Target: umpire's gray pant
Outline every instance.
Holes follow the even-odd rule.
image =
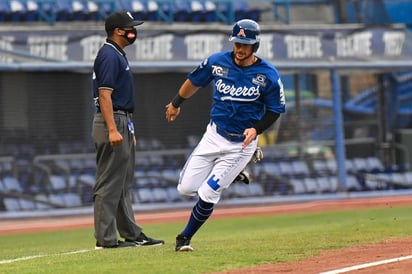
[[[99,245],[108,246],[117,244],[117,230],[121,237],[126,239],[135,240],[142,230],[140,226],[136,224],[132,207],[132,188],[134,181],[135,149],[133,141],[133,135],[128,128],[128,117],[124,114],[113,114],[118,131],[123,135],[123,141],[121,145],[112,147],[109,142],[108,137],[108,130],[103,117],[101,113],[96,113],[93,122],[92,136],[96,149],[96,162],[97,166],[96,175],[96,182],[93,191],[95,237]]]

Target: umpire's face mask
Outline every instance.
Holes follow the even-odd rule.
[[[135,41],[137,37],[137,31],[134,27],[133,29],[121,29],[125,31],[124,35],[122,36],[130,43],[128,44],[133,44]]]

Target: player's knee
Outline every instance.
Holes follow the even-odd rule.
[[[197,193],[194,190],[181,184],[178,184],[177,189],[180,195],[185,196],[193,196]]]

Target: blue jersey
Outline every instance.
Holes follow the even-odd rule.
[[[189,79],[195,86],[204,87],[213,81],[213,105],[210,112],[210,118],[219,127],[231,133],[242,134],[246,128],[251,128],[262,118],[266,110],[280,114],[285,112],[285,100],[283,86],[278,72],[275,67],[266,61],[261,59],[253,65],[245,67],[237,66],[234,62],[231,51],[215,53],[205,60],[193,71],[188,76]]]
[[[112,93],[111,97],[114,110],[122,110],[133,113],[134,109],[134,90],[133,75],[123,50],[112,43],[108,41],[101,48],[98,53],[94,62],[93,79],[93,94],[96,107],[99,110],[98,96],[99,98],[99,88],[104,88],[111,89]]]

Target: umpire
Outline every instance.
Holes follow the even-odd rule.
[[[93,122],[92,136],[95,144],[97,169],[96,174],[96,183],[93,189],[94,213],[94,223],[96,243],[96,249],[126,247],[145,245],[162,245],[165,241],[149,238],[143,233],[141,227],[136,223],[132,206],[132,187],[134,182],[135,150],[136,141],[132,116],[135,107],[134,102],[134,94],[133,75],[131,71],[123,47],[133,44],[137,36],[136,26],[141,25],[142,21],[135,21],[130,12],[114,12],[105,20],[105,30],[107,34],[107,40],[100,49],[94,62],[93,81],[92,87],[96,111]],[[120,241],[117,237],[117,231],[124,240]]]

